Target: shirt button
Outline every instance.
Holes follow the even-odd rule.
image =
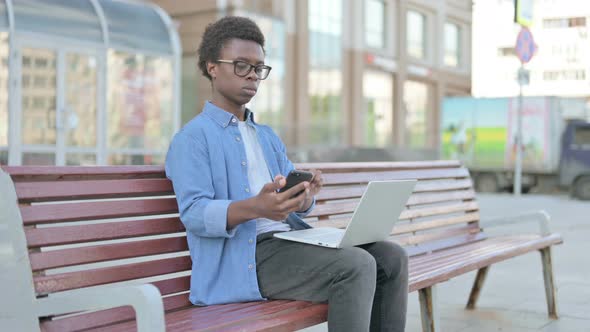
[[[240,143],[241,139],[240,137],[236,137],[235,139],[238,143],[239,141]]]
[[[234,123],[237,121],[235,118],[232,118],[231,122]]]
[[[251,269],[249,270],[253,269],[253,265],[251,264],[249,264],[248,267],[248,269]]]
[[[250,239],[247,241],[251,244],[254,242],[252,241],[254,240]]]
[[[251,189],[247,188],[244,190],[249,193],[251,191],[249,190]]]
[[[242,161],[241,164],[242,166],[246,166],[246,162],[244,161]]]

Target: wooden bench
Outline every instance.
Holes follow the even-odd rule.
[[[179,331],[255,331],[295,330],[323,322],[327,319],[327,304],[283,300],[196,307],[188,302],[189,278],[191,262],[171,185],[160,166],[63,167],[3,167],[9,175],[1,174],[2,228],[10,234],[0,238],[9,240],[15,254],[11,269],[25,285],[20,293],[28,311],[26,324],[45,331],[65,331],[85,329],[100,331],[134,331],[138,327],[145,331]],[[439,283],[471,271],[478,271],[466,308],[473,309],[490,265],[532,251],[541,251],[549,316],[557,318],[550,246],[563,242],[560,235],[548,232],[548,215],[542,212],[496,221],[502,223],[526,220],[538,222],[542,230],[537,234],[513,235],[490,237],[483,232],[476,198],[468,171],[456,161],[435,161],[431,162],[406,162],[299,164],[300,169],[316,168],[324,172],[325,186],[317,198],[319,203],[308,219],[311,224],[345,227],[368,181],[418,178],[419,182],[390,238],[404,246],[410,256],[410,292],[419,291],[423,331],[439,330],[436,312],[435,286]]]

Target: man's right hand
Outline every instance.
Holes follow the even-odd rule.
[[[256,208],[260,216],[271,220],[280,221],[285,220],[290,213],[301,210],[304,204],[306,195],[301,194],[294,197],[294,195],[301,191],[309,191],[310,182],[302,182],[282,193],[276,192],[287,184],[284,176],[278,174],[272,182],[265,184],[259,193],[256,197]]]

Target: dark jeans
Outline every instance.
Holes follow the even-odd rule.
[[[260,234],[257,239],[256,260],[259,287],[263,296],[272,299],[290,299],[329,303],[328,322],[328,331],[404,331],[406,318],[408,286],[408,260],[406,252],[397,244],[385,241],[368,244],[362,246],[342,249],[333,249],[283,240],[272,237],[273,232]]]

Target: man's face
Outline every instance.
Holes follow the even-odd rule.
[[[229,102],[237,106],[241,106],[249,102],[255,95],[259,85],[260,81],[253,68],[246,76],[242,77],[235,74],[234,69],[234,64],[217,62],[208,64],[209,73],[213,78],[212,82],[215,90],[225,98]],[[264,53],[262,47],[257,43],[253,41],[238,39],[231,39],[225,43],[220,52],[220,59],[215,60],[227,60],[231,61],[240,60],[255,66],[264,63]]]

